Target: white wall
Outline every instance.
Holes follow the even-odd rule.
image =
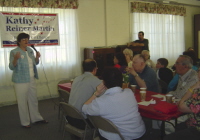
[[[119,45],[126,44],[130,39],[130,7],[129,0],[79,0],[79,6],[80,4],[78,11],[80,35],[80,43],[82,51],[84,49],[82,48],[93,46],[106,46]],[[193,22],[193,18],[195,14],[200,14],[200,7],[185,6],[187,11],[187,15],[185,17],[185,46],[186,48],[194,46],[193,45],[193,27],[194,29]],[[82,53],[82,59],[83,57],[83,51]]]
[[[187,14],[185,17],[184,22],[185,20],[185,47],[186,49],[190,47],[193,47],[194,45],[194,30],[193,32],[194,28],[194,15],[196,14],[200,14],[200,7],[192,7],[186,6]]]

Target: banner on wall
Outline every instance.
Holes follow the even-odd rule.
[[[30,35],[29,44],[30,45],[40,46],[51,45],[59,45],[59,33],[58,18],[58,14],[46,14],[40,13],[42,14],[34,13],[22,13],[4,12],[0,12],[0,21],[1,27],[0,25],[0,30],[2,45],[4,47],[12,47],[17,46],[16,39],[17,35],[22,32],[26,33]]]

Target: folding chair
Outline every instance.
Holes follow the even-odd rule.
[[[89,119],[96,129],[100,129],[105,131],[115,133],[119,135],[122,140],[124,140],[123,136],[121,134],[118,129],[111,121],[100,116],[88,116]],[[95,133],[97,132],[94,132],[93,135],[93,140],[95,137]]]
[[[60,103],[63,113],[63,117],[65,120],[67,115],[68,117],[69,115],[69,117],[78,119],[83,120],[84,123],[85,121],[85,129],[83,130],[75,127],[71,125],[67,122],[67,119],[66,122],[66,123],[64,127],[65,129],[65,131],[64,130],[63,133],[63,139],[64,137],[65,132],[66,131],[79,137],[83,140],[85,140],[87,136],[87,140],[88,140],[90,136],[92,139],[92,135],[94,131],[94,128],[93,130],[83,116],[81,112],[71,105],[70,105],[66,103],[62,102]]]
[[[60,106],[60,102],[64,102],[68,103],[70,94],[69,92],[62,89],[58,89],[59,97],[59,104],[58,117],[60,120],[60,114],[61,110]]]

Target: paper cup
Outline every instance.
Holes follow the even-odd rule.
[[[140,91],[146,91],[147,88],[140,88]]]
[[[131,85],[131,90],[132,88],[133,93],[135,93],[136,87],[136,85]]]
[[[145,101],[146,97],[146,91],[140,91],[140,95],[141,101]]]
[[[172,103],[172,101],[173,95],[171,94],[166,94],[168,95],[164,95],[166,96],[166,100],[168,103]]]

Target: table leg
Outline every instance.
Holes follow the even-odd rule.
[[[177,118],[175,118],[175,124],[174,129],[175,127],[175,131],[176,133],[177,122]]]
[[[165,132],[165,121],[162,121],[161,128],[161,140],[163,140],[164,136],[166,135]]]

